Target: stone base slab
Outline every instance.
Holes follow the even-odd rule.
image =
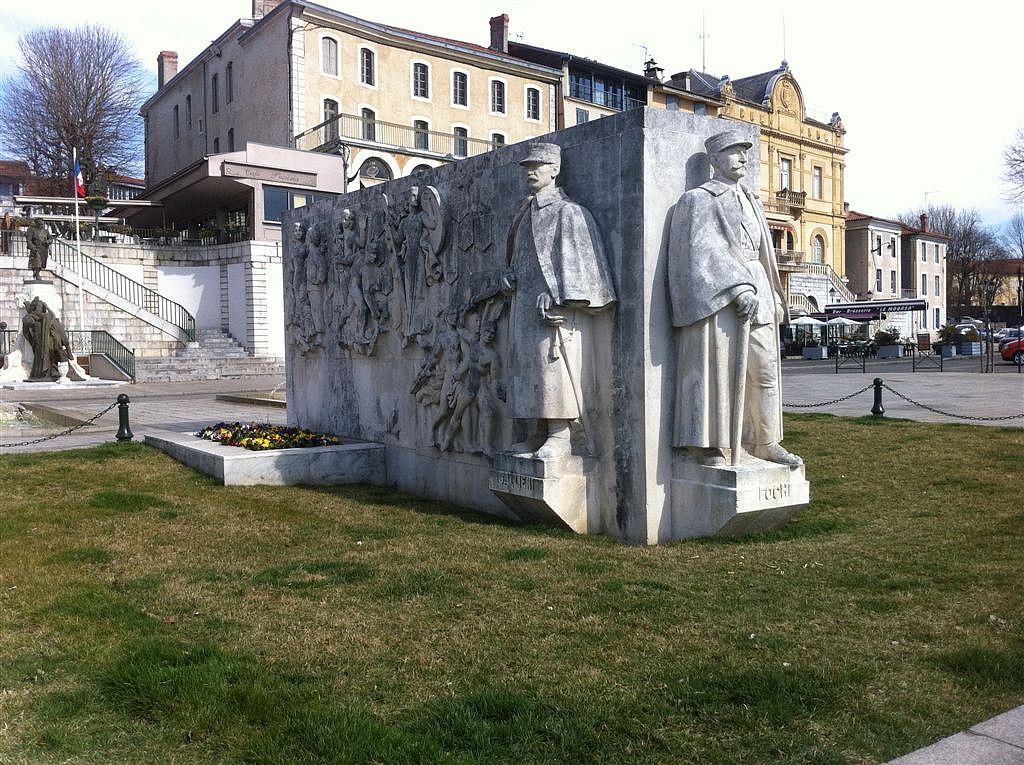
[[[155,430],[145,435],[145,442],[193,468],[214,477],[224,485],[331,485],[365,483],[382,485],[386,483],[385,449],[383,445],[365,442],[355,442],[332,446],[295,449],[252,451],[200,439],[190,434]]]
[[[80,390],[84,388],[109,388],[121,386],[128,383],[124,381],[110,380],[95,378],[79,381],[65,379],[65,382],[51,381],[32,381],[10,382],[0,385],[5,390],[31,390],[35,391],[44,390]]]
[[[573,456],[555,460],[544,460],[502,452],[493,458],[488,484],[491,491],[505,503],[519,519],[525,522],[556,526],[580,533],[592,532],[588,510],[588,476],[596,467],[596,461]]]
[[[751,458],[736,466],[706,466],[679,458],[674,463],[670,490],[672,538],[690,538],[723,535],[728,536],[765,532],[780,528],[788,522],[797,511],[809,504],[809,482],[805,479],[804,466],[790,467]]]

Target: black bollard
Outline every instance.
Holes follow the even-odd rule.
[[[129,406],[130,400],[128,394],[120,394],[117,398],[119,413],[119,429],[115,437],[120,442],[132,441],[133,435],[129,423]]]
[[[871,412],[872,416],[884,416],[885,410],[882,401],[882,392],[883,380],[880,378],[875,378],[873,382],[874,390],[874,400]]]

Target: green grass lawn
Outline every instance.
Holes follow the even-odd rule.
[[[7,763],[580,763],[860,763],[887,760],[1024,702],[1024,506],[1021,489],[1024,430],[787,415],[787,446],[806,458],[813,503],[782,532],[739,540],[690,541],[649,548],[628,548],[610,540],[511,524],[377,488],[223,487],[142,445],[112,445],[91,450],[0,458],[0,762]]]

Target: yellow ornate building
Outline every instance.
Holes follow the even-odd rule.
[[[803,92],[785,60],[778,69],[734,80],[693,70],[676,74],[659,89],[665,92],[677,90],[721,101],[718,116],[759,125],[761,133],[760,152],[760,191],[779,258],[780,269],[793,306],[817,311],[824,306],[830,288],[844,299],[853,299],[846,285],[844,186],[845,162],[844,127],[837,111],[825,122],[809,116]]]

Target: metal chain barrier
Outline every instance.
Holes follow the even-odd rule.
[[[972,416],[952,413],[944,411],[916,401],[890,387],[888,384],[882,383],[882,387],[888,390],[899,398],[913,405],[927,410],[940,415],[961,419],[977,421],[1003,421],[1024,418],[1024,413],[1005,416]]]
[[[783,406],[789,408],[813,408],[831,405],[851,399],[867,391],[873,387],[873,383],[866,386],[846,396],[831,400],[818,403],[797,403],[783,402]]]
[[[14,443],[0,443],[0,448],[6,448],[26,446],[32,445],[65,436],[93,423],[114,408],[120,404],[116,401],[102,411],[85,421],[71,427],[61,432],[32,440]]]

